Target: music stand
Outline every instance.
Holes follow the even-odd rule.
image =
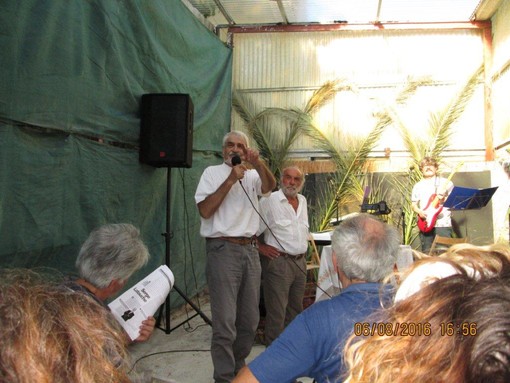
[[[443,206],[448,208],[451,210],[462,210],[479,209],[486,206],[497,189],[499,187],[494,187],[481,189],[477,189],[455,186],[449,195]]]

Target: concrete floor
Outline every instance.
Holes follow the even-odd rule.
[[[213,368],[210,353],[211,327],[198,315],[167,334],[164,330],[156,329],[149,341],[130,346],[133,367],[130,375],[135,383],[213,383]],[[188,313],[182,308],[171,313],[170,328],[174,328],[197,313],[188,306]],[[210,319],[211,317],[209,304],[206,297],[200,300],[200,309]],[[255,343],[247,362],[251,360],[265,349],[263,345]],[[310,378],[300,378],[301,383],[313,382]],[[161,326],[166,329],[165,325]]]

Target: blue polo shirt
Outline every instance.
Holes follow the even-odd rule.
[[[262,353],[248,365],[251,371],[260,383],[280,383],[293,382],[296,378],[305,376],[313,378],[319,383],[332,383],[340,381],[340,376],[344,371],[342,351],[346,340],[353,332],[355,322],[361,322],[369,315],[381,307],[381,283],[361,283],[351,285],[343,290],[340,294],[328,300],[317,302],[305,310],[292,321],[278,338]]]

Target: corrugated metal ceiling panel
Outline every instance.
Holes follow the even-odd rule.
[[[316,0],[185,0],[198,10],[205,18],[215,26],[228,24],[235,25],[270,25],[282,23],[299,24],[345,22],[353,24],[380,22],[384,23],[395,22],[465,22],[471,20],[481,0]]]

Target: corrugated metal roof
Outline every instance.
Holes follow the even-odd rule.
[[[409,23],[432,22],[464,22],[480,19],[480,15],[474,16],[481,3],[486,8],[488,3],[499,3],[500,0],[348,0],[182,0],[188,2],[202,14],[206,20],[215,26],[222,25],[237,25],[241,26],[285,24],[338,23],[360,24],[373,23]]]

